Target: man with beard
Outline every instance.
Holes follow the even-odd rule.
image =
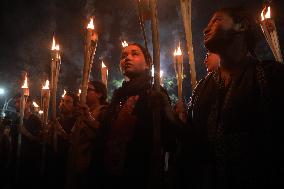
[[[283,123],[283,117],[279,111],[283,105],[284,85],[280,83],[284,82],[284,65],[273,61],[260,61],[253,57],[256,42],[255,23],[252,17],[247,10],[240,8],[224,8],[215,12],[204,32],[204,40],[207,50],[220,56],[220,67],[207,75],[204,79],[200,81],[193,94],[188,114],[188,123],[181,153],[181,179],[183,188],[219,189],[224,188],[272,188],[281,180],[279,176],[283,166],[280,162],[283,161],[283,149],[280,145],[281,125],[276,123]]]
[[[115,90],[110,104],[102,123],[102,127],[100,131],[100,137],[101,145],[97,154],[96,165],[93,167],[96,174],[95,180],[97,188],[129,188],[143,189],[149,187],[149,183],[154,161],[152,157],[153,147],[153,130],[155,126],[153,122],[153,110],[155,106],[159,106],[161,111],[161,130],[162,144],[164,152],[172,150],[175,144],[174,124],[173,123],[174,117],[172,113],[168,97],[165,91],[160,94],[154,93],[151,87],[150,65],[151,59],[149,54],[143,46],[133,43],[124,48],[120,60],[120,67],[123,74],[126,78],[121,87]],[[159,163],[163,164],[163,160]]]
[[[79,102],[79,97],[75,94],[68,91],[65,95],[61,98],[59,107],[60,111],[60,116],[56,122],[55,126],[58,136],[57,145],[58,149],[57,153],[49,152],[50,157],[46,158],[48,163],[47,169],[47,173],[50,178],[50,184],[53,184],[50,187],[64,188],[65,181],[66,167],[66,163],[68,159],[68,153],[70,146],[71,135],[71,131],[76,121],[76,117],[75,112],[76,107]]]

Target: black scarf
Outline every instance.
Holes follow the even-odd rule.
[[[123,104],[127,99],[128,97],[141,94],[148,90],[151,86],[151,78],[148,71],[146,71],[142,73],[142,74],[135,78],[130,80],[131,81],[124,81],[121,87],[114,91],[113,97],[111,103],[111,105],[114,105],[122,102]]]

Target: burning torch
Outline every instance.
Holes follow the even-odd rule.
[[[25,110],[27,99],[29,95],[28,81],[27,74],[25,74],[25,79],[23,84],[21,88],[22,89],[21,93],[20,108],[20,118],[18,128],[18,136],[17,153],[17,163],[16,182],[18,182],[19,171],[20,167],[19,168],[20,164],[21,149],[22,139],[21,141],[22,136],[22,133],[24,117]]]
[[[41,174],[45,173],[44,172],[45,164],[46,144],[46,136],[48,132],[48,127],[47,129],[48,121],[48,113],[49,109],[50,95],[49,80],[46,80],[45,85],[44,84],[41,90],[41,108],[44,109],[40,111],[39,114],[41,115],[43,126],[43,133],[42,131],[43,137],[42,155],[41,170]]]
[[[60,68],[61,61],[59,44],[56,44],[55,38],[53,36],[53,41],[51,51],[51,107],[52,105],[51,112],[51,117],[52,121],[55,121],[56,119],[56,96],[57,86]],[[55,128],[54,127],[53,143],[54,151],[57,152],[57,136]]]
[[[174,66],[176,74],[178,90],[178,97],[179,101],[180,101],[184,100],[182,98],[182,88],[183,72],[183,59],[182,52],[180,46],[179,44],[179,46],[176,50],[175,48],[174,55]]]
[[[88,85],[89,77],[91,71],[93,59],[96,49],[97,44],[98,36],[94,29],[94,27],[93,18],[91,18],[89,23],[86,29],[85,42],[84,64],[83,73],[82,86],[82,90],[80,98],[81,103],[84,104],[86,103],[86,98]]]
[[[278,38],[275,22],[271,16],[271,10],[270,6],[265,6],[261,13],[261,18],[260,25],[267,42],[276,60],[277,61],[283,63],[283,59],[282,57],[281,50]]]

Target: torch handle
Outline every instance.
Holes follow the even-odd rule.
[[[92,31],[88,30],[87,31],[85,42],[85,46],[84,63],[83,73],[82,84],[82,89],[80,99],[81,104],[86,104],[86,100],[87,92],[89,77],[91,71],[93,58],[95,54],[97,43],[98,42],[91,41]]]
[[[20,104],[20,118],[18,128],[18,133],[17,150],[17,154],[16,171],[16,183],[18,183],[19,179],[20,164],[21,154],[22,138],[22,130],[24,123],[24,114],[26,103],[26,96],[24,96],[24,90],[22,93]]]
[[[195,63],[193,47],[192,38],[191,19],[191,6],[192,0],[180,0],[182,17],[183,17],[183,21],[185,32],[185,33],[187,44],[189,58],[190,70],[191,82],[192,92],[195,87],[197,83],[196,78],[196,74]]]

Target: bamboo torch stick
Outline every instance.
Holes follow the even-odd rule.
[[[188,53],[189,57],[190,71],[191,78],[191,82],[192,92],[195,87],[197,83],[196,78],[195,64],[194,55],[192,38],[191,21],[191,6],[192,0],[180,0],[181,7],[181,11],[183,19],[184,26],[187,44]]]
[[[277,33],[276,26],[274,21],[271,17],[271,10],[270,6],[268,6],[263,9],[261,13],[261,20],[260,25],[267,42],[274,56],[276,61],[283,63],[283,59]]]
[[[47,129],[48,121],[49,106],[50,100],[50,95],[49,80],[46,80],[45,85],[42,87],[41,92],[41,101],[43,111],[42,116],[42,122],[43,126],[42,130],[43,138],[42,150],[41,167],[41,175],[45,174],[44,173],[45,167],[46,146],[46,142],[47,144],[46,138],[47,140],[48,127]]]
[[[162,166],[163,159],[162,148],[161,139],[161,130],[160,119],[161,121],[160,113],[160,109],[161,108],[157,107],[153,110],[153,142],[152,165],[152,169],[150,179],[150,188],[154,188],[158,189],[162,187],[162,182],[161,184],[162,179],[162,175],[163,165]],[[151,20],[152,39],[153,49],[153,54],[154,76],[154,87],[155,91],[160,92],[160,49],[159,40],[158,25],[157,0],[150,0]]]
[[[57,85],[59,74],[61,61],[59,44],[56,44],[55,38],[53,36],[53,41],[51,51],[51,120],[54,121],[56,120],[56,110],[57,108],[56,103],[56,99]],[[57,135],[56,130],[54,127],[53,140],[53,147],[55,152],[57,152]]]
[[[83,74],[82,85],[82,89],[80,98],[81,104],[85,104],[86,102],[87,89],[88,85],[89,77],[91,71],[93,58],[94,56],[97,44],[98,36],[96,32],[94,31],[94,27],[93,18],[91,18],[89,23],[86,29],[85,42],[84,62]]]
[[[24,121],[24,116],[27,99],[29,95],[28,80],[27,75],[26,73],[24,83],[21,88],[22,88],[21,94],[20,107],[20,118],[18,127],[18,131],[17,156],[17,163],[16,182],[18,182],[19,177],[20,161],[21,155],[22,137],[22,132]]]

